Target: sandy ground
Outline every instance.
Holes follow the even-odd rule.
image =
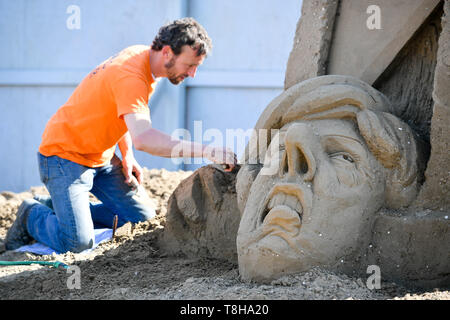
[[[312,300],[331,299],[353,299],[374,300],[397,299],[425,299],[450,300],[449,289],[437,289],[426,291],[407,289],[393,283],[381,282],[381,289],[369,290],[366,285],[367,279],[349,277],[318,269],[277,279],[269,284],[248,283],[240,280],[237,265],[212,259],[190,259],[180,256],[168,256],[157,247],[157,240],[164,230],[166,208],[169,197],[180,181],[189,176],[191,172],[171,172],[164,170],[145,170],[145,186],[148,193],[157,203],[157,217],[151,221],[122,228],[116,238],[100,245],[89,253],[83,254],[68,253],[59,255],[39,256],[27,253],[4,252],[3,243],[6,233],[15,218],[15,213],[22,200],[36,194],[46,194],[45,187],[32,187],[29,192],[17,194],[9,192],[0,192],[0,260],[33,260],[60,261],[80,268],[80,289],[68,287],[75,285],[73,274],[66,271],[38,265],[0,267],[0,300],[17,299],[162,299],[188,300],[195,299],[205,300],[210,299],[221,300],[308,299]]]

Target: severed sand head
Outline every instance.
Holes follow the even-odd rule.
[[[370,241],[374,215],[381,207],[396,208],[408,206],[416,196],[421,179],[421,166],[417,140],[409,126],[392,114],[390,102],[385,96],[364,82],[349,76],[322,76],[299,83],[285,91],[271,102],[262,114],[255,127],[255,135],[247,147],[237,179],[238,204],[242,214],[237,239],[238,260],[241,277],[247,280],[270,280],[285,274],[302,271],[318,266],[343,270],[356,267],[361,251]]]

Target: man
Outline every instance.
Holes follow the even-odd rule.
[[[175,85],[181,83],[186,77],[193,77],[212,47],[211,41],[203,27],[191,18],[182,18],[162,27],[151,46],[138,45],[127,48],[105,61],[85,77],[69,99],[48,122],[44,132],[38,155],[40,175],[52,198],[45,205],[34,199],[25,200],[19,208],[16,220],[7,235],[5,245],[7,250],[13,250],[35,239],[59,252],[80,252],[94,246],[94,227],[111,227],[114,215],[118,216],[118,226],[128,221],[135,223],[153,218],[155,212],[143,187],[133,187],[132,182],[142,183],[142,169],[134,158],[132,146],[139,150],[162,157],[205,157],[216,163],[224,163],[233,168],[236,163],[236,155],[228,149],[215,148],[184,140],[172,140],[170,136],[151,127],[148,101],[156,84],[155,78],[166,77]],[[93,193],[102,203],[89,203],[89,192]],[[115,156],[116,144],[120,149],[122,160]]]

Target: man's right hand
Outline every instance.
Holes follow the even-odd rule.
[[[204,157],[216,164],[222,164],[227,166],[229,171],[232,171],[237,164],[237,157],[235,153],[230,149],[229,148],[211,147],[206,147],[204,153]]]

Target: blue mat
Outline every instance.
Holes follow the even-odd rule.
[[[37,242],[30,245],[25,245],[15,250],[17,252],[28,252],[40,255],[50,255],[54,253],[59,254],[61,253],[43,244]],[[82,251],[81,253],[86,253],[91,251],[101,243],[110,240],[112,237],[112,229],[95,229],[95,243],[93,248]]]

